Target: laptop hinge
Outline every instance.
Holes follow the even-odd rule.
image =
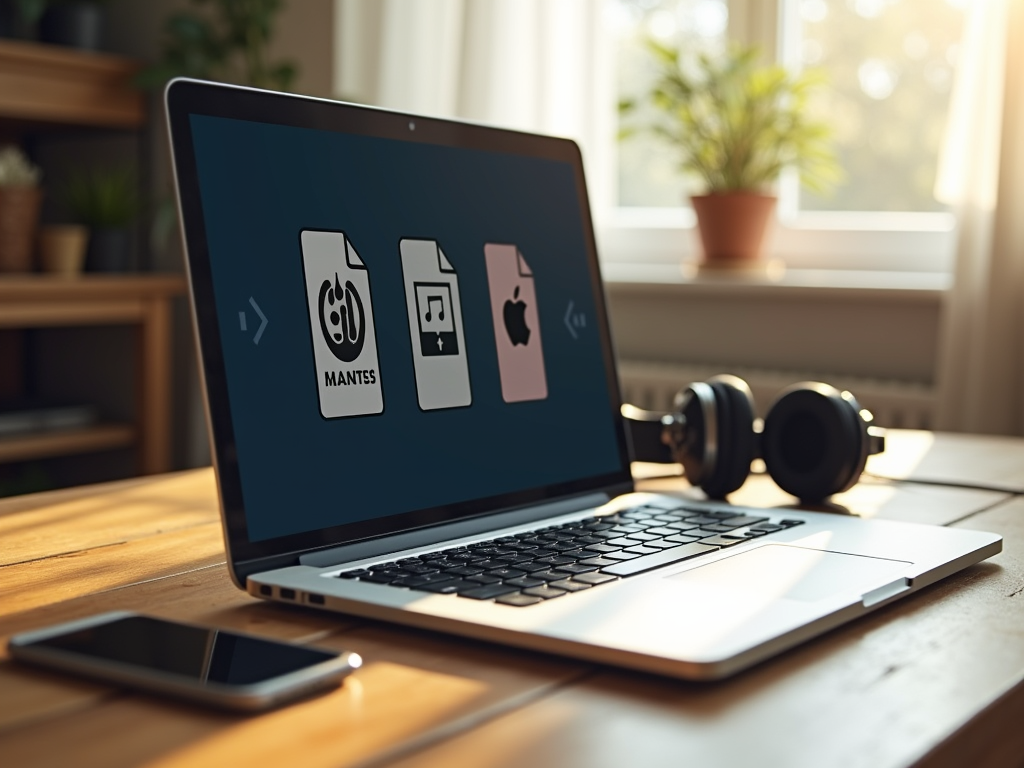
[[[317,567],[327,567],[341,563],[369,558],[404,550],[428,546],[442,542],[497,530],[600,506],[608,502],[611,497],[605,493],[594,493],[569,499],[534,505],[509,511],[384,537],[305,554],[299,557],[300,564]]]

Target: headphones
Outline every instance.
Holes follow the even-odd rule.
[[[711,499],[722,499],[745,483],[753,460],[760,457],[776,485],[804,502],[819,502],[854,485],[862,473],[868,456],[884,451],[884,430],[873,426],[873,414],[861,408],[852,394],[819,382],[799,382],[780,393],[765,416],[760,430],[755,421],[755,406],[748,383],[732,375],[718,375],[704,382],[691,383],[676,394],[672,413],[647,411],[625,403],[621,408],[635,461],[681,463],[690,483],[701,488]]]

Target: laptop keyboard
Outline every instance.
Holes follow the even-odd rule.
[[[593,517],[394,561],[337,573],[338,578],[358,580],[426,592],[456,595],[466,599],[491,600],[506,605],[524,607],[693,558],[801,524],[801,520],[744,514],[726,510],[707,510],[690,504],[669,509],[659,506],[640,506],[611,515]]]

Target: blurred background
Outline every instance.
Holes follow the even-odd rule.
[[[816,377],[850,388],[887,425],[1024,434],[1020,289],[1024,282],[1024,240],[1012,203],[1024,188],[1024,162],[1011,137],[1021,135],[1021,3],[1010,0],[511,0],[0,0],[0,144],[15,147],[38,173],[41,196],[33,231],[50,239],[71,236],[59,227],[84,227],[90,244],[75,278],[57,279],[41,251],[0,275],[0,495],[208,464],[207,439],[186,298],[159,88],[170,75],[185,74],[568,136],[583,150],[623,387],[628,400],[663,408],[686,381],[725,371],[747,375],[763,408],[786,383]],[[756,46],[763,61],[819,70],[827,81],[809,108],[829,121],[844,179],[828,194],[811,193],[787,174],[779,181],[770,273],[714,279],[693,270],[700,256],[688,197],[695,189],[669,145],[646,133],[620,139],[619,103],[647,92],[655,73],[645,41],[652,39],[687,54],[717,54],[733,43]],[[113,261],[103,261],[94,250],[112,228],[126,233]],[[3,215],[4,170],[0,161],[0,220]]]

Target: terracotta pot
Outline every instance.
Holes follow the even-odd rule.
[[[752,192],[729,192],[691,197],[691,201],[697,217],[698,228],[704,253],[704,265],[742,268],[761,258],[767,234],[777,201],[775,197]]]
[[[0,187],[0,272],[11,272],[30,271],[32,267],[32,259],[42,198],[42,190],[35,186]]]
[[[82,272],[89,232],[86,227],[79,225],[48,225],[40,229],[40,261],[44,271],[64,277],[75,277]]]

